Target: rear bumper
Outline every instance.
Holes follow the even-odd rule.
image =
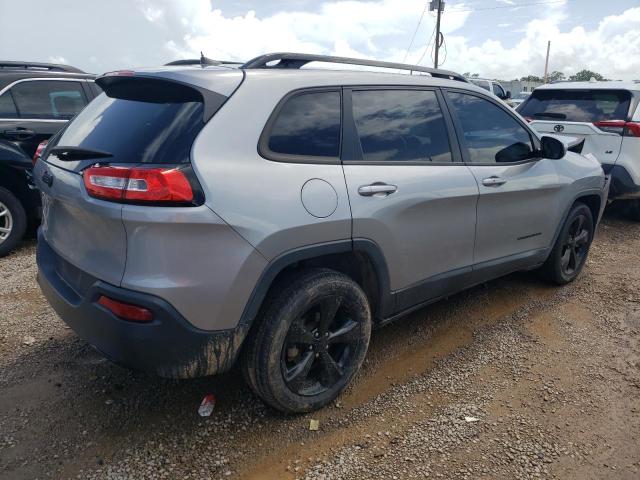
[[[611,185],[609,195],[609,200],[624,199],[633,199],[640,198],[640,185],[635,183],[632,177],[625,167],[620,165],[611,165],[603,164],[603,168],[607,174],[611,176]]]
[[[38,281],[43,293],[58,315],[82,338],[91,344],[113,361],[124,366],[170,378],[188,378],[223,373],[234,364],[246,334],[246,327],[240,326],[234,330],[206,331],[195,328],[188,322],[167,302],[155,296],[117,287],[89,276],[64,260],[50,247],[39,229],[37,251]],[[125,321],[117,317],[97,303],[98,298],[103,294],[115,299],[145,307],[153,312],[154,318],[150,323],[141,324]]]

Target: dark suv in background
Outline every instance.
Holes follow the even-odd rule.
[[[31,181],[31,173],[38,145],[56,133],[91,100],[101,92],[93,82],[94,76],[71,66],[51,64],[0,61],[0,256],[6,255],[23,237],[28,227],[39,222],[39,196]]]

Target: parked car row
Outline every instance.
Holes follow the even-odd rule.
[[[93,83],[94,76],[70,66],[51,64],[15,62],[0,62],[0,257],[11,251],[23,237],[28,228],[37,226],[40,219],[40,198],[30,176],[38,145],[59,131],[75,115],[101,92]]]
[[[108,73],[94,80],[101,93],[48,142],[35,166],[33,177],[42,194],[42,225],[38,233],[37,258],[41,290],[58,314],[75,332],[117,363],[168,377],[188,378],[225,372],[239,359],[248,385],[268,404],[284,412],[306,412],[329,404],[344,390],[364,361],[372,329],[448,295],[514,271],[538,269],[553,284],[567,283],[579,276],[607,199],[609,181],[595,157],[581,154],[584,141],[551,133],[543,135],[495,96],[453,72],[409,65],[300,54],[267,54],[239,66],[207,63]],[[362,70],[318,70],[301,68],[315,61],[416,71],[424,75],[379,74]],[[79,78],[84,101],[98,91],[87,78]],[[59,96],[72,97],[70,85],[47,95],[51,106]]]

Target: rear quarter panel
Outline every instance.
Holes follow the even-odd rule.
[[[171,303],[193,326],[203,330],[219,330],[235,328],[240,319],[246,303],[260,274],[266,266],[266,260],[219,217],[206,206],[194,207],[152,207],[124,205],[122,211],[122,219],[127,235],[127,260],[121,287],[158,296]]]
[[[351,238],[351,215],[342,166],[338,164],[284,163],[268,160],[259,155],[257,146],[260,135],[269,117],[279,101],[289,92],[300,87],[290,75],[285,82],[276,72],[269,72],[264,78],[256,79],[259,74],[248,74],[241,87],[207,124],[196,140],[192,153],[193,166],[205,192],[206,204],[244,238],[254,246],[269,260],[282,253],[302,246]],[[336,193],[337,203],[335,211],[325,218],[314,217],[304,207],[301,201],[301,188],[310,179],[321,179],[331,184]]]

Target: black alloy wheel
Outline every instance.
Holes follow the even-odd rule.
[[[360,337],[359,324],[349,316],[349,312],[342,307],[342,298],[338,296],[330,296],[321,300],[302,315],[292,322],[282,351],[281,366],[285,383],[291,391],[300,395],[312,396],[325,392],[335,386],[343,377],[353,359]]]
[[[585,214],[579,214],[573,220],[568,229],[563,243],[560,261],[560,265],[563,272],[566,276],[570,276],[581,269],[586,259],[590,242],[591,233],[587,226],[590,225]]]
[[[582,203],[576,202],[570,211],[560,231],[553,248],[541,270],[544,276],[550,281],[559,285],[564,285],[574,280],[580,273],[586,262],[590,246],[593,239],[594,229],[593,215],[589,207]]]
[[[315,268],[285,274],[272,288],[259,317],[255,321],[257,326],[245,341],[243,353],[243,373],[251,389],[269,405],[285,413],[300,413],[315,410],[332,402],[349,384],[364,360],[368,347],[372,325],[372,320],[368,299],[361,287],[349,277],[336,271],[324,268]]]

